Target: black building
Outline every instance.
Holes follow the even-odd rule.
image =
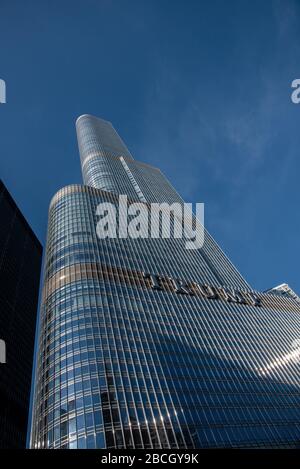
[[[1,356],[0,371],[0,448],[25,448],[30,397],[30,392],[38,298],[40,272],[42,256],[42,246],[35,235],[4,185],[0,180],[0,321]]]

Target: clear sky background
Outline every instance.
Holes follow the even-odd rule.
[[[0,106],[0,176],[44,245],[49,201],[58,189],[69,184],[82,182],[74,123],[79,114],[90,113],[111,121],[137,159],[159,167],[187,202],[205,202],[206,226],[226,253],[253,287],[260,291],[285,281],[300,294],[299,264],[299,244],[300,106],[291,102],[291,81],[300,77],[300,1],[242,0],[187,0],[86,0],[34,1],[0,0],[0,77],[7,82],[7,104]]]

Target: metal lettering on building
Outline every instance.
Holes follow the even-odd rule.
[[[189,295],[196,295],[201,296],[207,299],[214,299],[229,302],[254,306],[261,306],[261,301],[259,297],[252,292],[238,291],[232,288],[212,286],[205,284],[200,284],[196,282],[186,282],[180,279],[168,277],[163,277],[160,275],[144,272],[143,275],[145,279],[149,279],[151,283],[151,288],[157,290],[169,290],[168,286],[171,284],[174,292],[178,294]]]

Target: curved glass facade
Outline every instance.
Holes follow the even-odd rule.
[[[35,383],[35,398],[31,445],[38,448],[184,448],[217,447],[297,447],[300,430],[300,369],[293,346],[299,335],[300,319],[300,305],[293,299],[255,292],[261,306],[203,295],[204,288],[198,284],[210,285],[225,296],[224,286],[251,294],[251,288],[207,232],[202,250],[186,250],[183,239],[98,239],[96,232],[96,206],[102,202],[113,202],[117,205],[118,194],[126,194],[131,200],[141,201],[141,195],[149,202],[178,201],[182,200],[158,169],[134,161],[119,139],[113,142],[114,154],[108,151],[110,141],[115,135],[108,124],[91,116],[83,116],[76,123],[86,185],[68,186],[57,193],[50,204],[47,246],[39,337],[39,357]],[[95,166],[91,166],[90,147],[106,150],[95,157]],[[152,274],[157,275],[159,286],[153,284]],[[178,288],[178,279],[184,279],[184,288]]]

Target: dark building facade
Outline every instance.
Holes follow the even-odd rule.
[[[40,273],[43,248],[2,182],[0,181],[0,318],[0,337],[2,346],[2,359],[6,362],[0,364],[0,448],[25,448],[29,408],[35,332],[37,312]],[[3,352],[7,353],[3,358]]]
[[[97,235],[97,206],[107,201],[118,206],[119,194],[126,195],[128,200],[148,205],[152,203],[182,203],[182,199],[159,170],[134,159],[110,123],[89,115],[83,115],[76,122],[84,184],[65,187],[54,196],[50,205],[43,296],[41,301],[38,364],[35,383],[35,399],[31,439],[31,447],[38,448],[180,448],[223,447],[298,447],[300,437],[300,375],[298,338],[300,330],[300,305],[292,298],[254,291],[233,265],[206,230],[202,249],[187,250],[184,239],[166,238],[114,238],[100,239]]]

